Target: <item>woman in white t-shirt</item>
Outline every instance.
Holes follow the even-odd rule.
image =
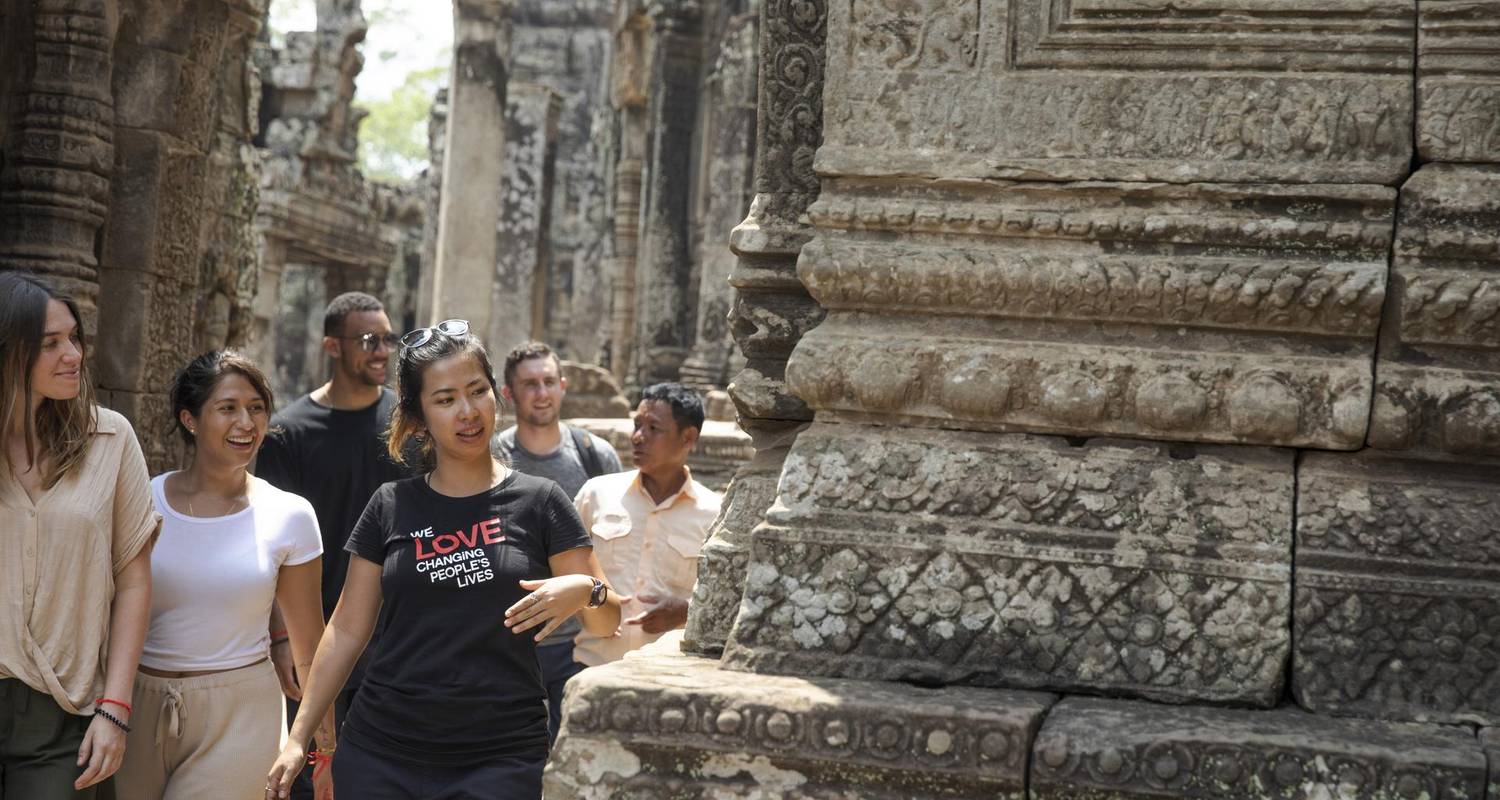
[[[265,765],[276,758],[285,721],[282,692],[268,653],[289,643],[299,677],[304,677],[323,629],[320,589],[321,539],[313,509],[306,500],[252,476],[247,470],[267,432],[274,400],[264,374],[250,360],[232,351],[214,351],[196,357],[176,376],[171,391],[174,422],[192,454],[188,468],[153,478],[152,495],[164,522],[152,562],[151,619],[133,696],[133,718],[125,759],[115,781],[119,800],[172,800],[198,798],[250,800],[264,796]],[[325,719],[316,736],[326,752],[333,748],[331,719]],[[317,771],[315,787],[319,799],[331,794],[327,769]],[[272,603],[278,605],[287,630],[271,630]]]

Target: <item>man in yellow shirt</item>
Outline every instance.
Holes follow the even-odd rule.
[[[588,667],[608,663],[660,637],[664,632],[685,626],[688,602],[697,576],[697,558],[710,526],[719,513],[721,497],[693,479],[685,461],[696,443],[704,420],[703,402],[697,393],[673,382],[648,387],[635,413],[632,452],[637,469],[593,478],[582,486],[574,502],[593,540],[595,552],[610,586],[621,593],[622,623],[615,637],[600,637],[582,631],[575,642],[574,659]]]

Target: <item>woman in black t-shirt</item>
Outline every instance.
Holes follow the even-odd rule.
[[[351,555],[343,592],[319,647],[290,738],[268,776],[267,798],[286,797],[315,726],[346,679],[379,621],[381,633],[364,679],[342,728],[332,776],[339,797],[538,799],[548,740],[544,692],[535,652],[536,644],[577,612],[586,630],[606,635],[618,629],[619,602],[605,585],[587,534],[571,504],[554,482],[515,473],[491,457],[489,448],[496,417],[496,385],[488,355],[463,322],[452,320],[405,335],[398,362],[398,406],[391,420],[389,451],[398,460],[409,440],[419,442],[430,473],[384,485],[374,494],[344,547]]]

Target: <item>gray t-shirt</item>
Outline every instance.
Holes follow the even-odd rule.
[[[495,435],[492,449],[518,472],[554,480],[570,499],[576,497],[579,490],[589,478],[569,427],[562,426],[561,445],[553,452],[543,455],[534,454],[522,447],[517,440],[517,428],[512,426]],[[586,432],[592,443],[604,473],[616,473],[624,470],[613,447],[601,437]],[[575,616],[560,627],[542,643],[553,644],[572,640],[582,628]]]

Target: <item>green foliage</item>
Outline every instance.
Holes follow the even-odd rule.
[[[431,105],[438,88],[447,80],[446,56],[442,65],[410,71],[402,83],[385,96],[364,101],[361,105],[369,112],[360,129],[359,156],[360,165],[367,177],[382,180],[400,181],[410,179],[420,173],[428,164],[427,124]]]

